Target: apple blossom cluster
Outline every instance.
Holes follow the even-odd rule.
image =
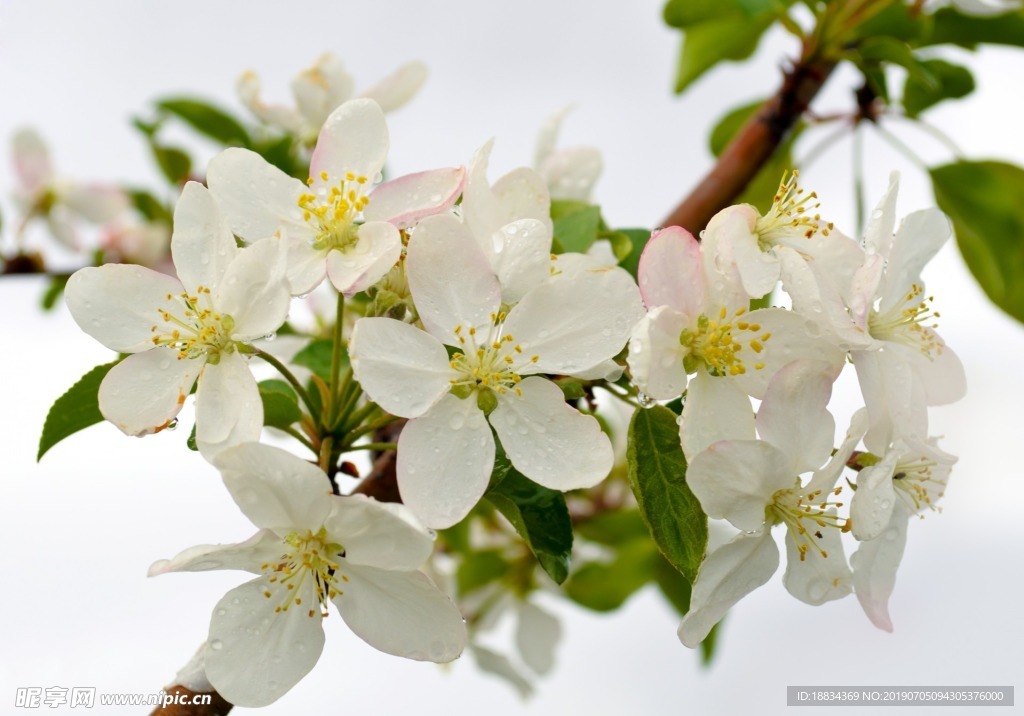
[[[294,108],[263,103],[254,73],[239,79],[239,97],[274,138],[228,147],[210,160],[202,181],[187,180],[166,218],[171,262],[114,252],[133,261],[81,268],[66,281],[66,305],[82,330],[118,354],[94,392],[99,413],[128,436],[143,436],[173,428],[193,393],[195,424],[190,445],[217,470],[235,503],[258,531],[243,543],[195,546],[152,566],[149,574],[234,569],[254,575],[214,605],[206,642],[177,679],[197,692],[215,690],[235,705],[262,706],[279,699],[315,666],[325,642],[324,620],[333,613],[365,642],[388,654],[443,664],[470,650],[479,665],[528,694],[530,675],[550,672],[560,625],[537,596],[563,584],[576,602],[608,608],[569,573],[570,557],[597,571],[623,537],[599,528],[603,514],[641,528],[641,553],[690,583],[678,637],[689,647],[701,643],[732,606],[771,577],[781,561],[773,533],[785,531],[787,591],[812,606],[855,593],[874,625],[891,630],[888,605],[911,517],[937,508],[953,463],[928,430],[928,407],[957,401],[966,390],[962,366],[938,334],[920,271],[951,235],[947,219],[935,209],[915,212],[896,227],[894,178],[860,242],[845,236],[816,214],[816,196],[785,179],[766,214],[744,204],[720,211],[697,239],[680,227],[630,233],[610,229],[588,201],[602,163],[594,148],[554,148],[565,110],[548,121],[538,140],[534,168],[522,167],[489,181],[490,141],[461,166],[431,169],[383,180],[390,141],[384,112],[409,100],[425,76],[415,63],[353,100],[353,81],[335,57],[326,54],[293,81]],[[38,138],[26,133],[15,139],[27,217],[44,216],[55,236],[68,240],[71,216],[106,222],[128,196],[57,182]],[[655,408],[676,421],[663,457],[677,459],[664,504],[640,498],[656,461],[638,457],[638,417]],[[848,362],[856,372],[864,402],[839,440],[829,407],[833,384]],[[517,663],[485,644],[484,633],[503,615],[515,619]],[[671,533],[689,533],[692,576],[660,532],[667,510]],[[304,332],[301,315],[322,301],[334,309]],[[610,403],[634,414],[628,432],[615,426]],[[780,285],[792,308],[769,307]],[[685,514],[670,513],[676,498],[694,501]],[[570,232],[586,225],[585,241]]]

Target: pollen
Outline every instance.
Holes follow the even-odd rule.
[[[326,530],[322,527],[317,533],[307,530],[302,533],[292,532],[287,535],[282,544],[284,551],[276,562],[261,564],[261,570],[267,577],[267,586],[263,593],[266,599],[276,599],[275,612],[285,612],[293,605],[302,607],[304,594],[313,594],[325,613],[330,599],[336,595],[337,582],[344,577],[339,559],[344,555],[344,549],[341,545],[329,542]],[[308,616],[312,619],[319,611],[315,609],[309,609]]]
[[[816,192],[807,192],[798,185],[799,171],[794,169],[791,174],[784,174],[772,204],[767,213],[756,221],[755,228],[762,250],[767,250],[782,240],[794,236],[802,236],[808,239],[819,233],[824,236],[828,236],[834,227],[832,223],[822,222],[820,214],[814,211],[820,207]]]
[[[321,181],[312,191],[301,194],[297,200],[298,206],[302,211],[303,219],[317,233],[312,242],[313,247],[320,251],[336,250],[347,253],[356,249],[359,245],[358,231],[360,216],[370,200],[366,193],[367,177],[349,172],[345,173],[341,179],[334,181],[326,171],[321,171],[316,178],[311,177],[307,183],[313,188],[317,178]]]

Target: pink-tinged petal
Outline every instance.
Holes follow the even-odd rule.
[[[778,260],[771,254],[761,251],[759,236],[756,231],[757,213],[753,206],[744,204],[725,208],[711,218],[703,235],[705,255],[712,259],[711,263],[718,272],[737,276],[746,294],[752,298],[760,298],[773,290],[779,278]]]
[[[593,147],[570,147],[556,151],[537,167],[538,172],[549,187],[551,198],[565,200],[588,201],[595,185],[603,169],[603,160],[600,151]]]
[[[377,173],[383,168],[389,147],[389,135],[383,112],[377,103],[369,99],[353,99],[333,110],[321,129],[310,163],[310,176],[315,178],[325,171],[334,183],[350,172],[372,181]]]
[[[179,359],[177,351],[170,348],[160,347],[129,356],[111,369],[101,383],[98,393],[99,408],[103,416],[127,435],[140,436],[157,432],[167,427],[181,409],[203,365],[202,359]]]
[[[317,288],[326,276],[327,266],[327,251],[317,250],[307,239],[301,238],[286,239],[288,244],[287,257],[287,274],[291,296],[304,296]]]
[[[447,663],[459,657],[468,641],[465,623],[453,602],[419,571],[391,571],[347,563],[341,569],[348,579],[343,592],[333,600],[346,624],[361,639],[382,652],[415,660]]]
[[[347,563],[374,567],[380,569],[410,571],[420,568],[431,555],[433,548],[433,538],[405,505],[393,503],[383,503],[359,494],[331,498],[331,511],[323,523],[329,535],[341,541],[345,549],[345,559]]]
[[[520,359],[525,362],[516,368],[519,373],[550,373],[567,374],[590,367],[617,354],[627,342],[634,327],[645,315],[637,286],[627,272],[617,267],[582,271],[569,279],[548,281],[531,290],[509,313],[504,330],[505,334],[512,336],[510,342],[521,347]]]
[[[263,103],[260,99],[260,82],[258,77],[253,71],[245,71],[236,82],[236,91],[241,102],[262,122],[269,125],[281,128],[292,134],[299,134],[302,124],[302,119],[295,109],[281,105],[270,105]]]
[[[438,340],[426,332],[395,319],[368,317],[356,321],[349,348],[349,353],[355,377],[369,397],[391,414],[414,419],[424,414],[448,392],[455,373],[451,367],[447,352]]]
[[[399,228],[405,228],[428,216],[446,211],[452,206],[461,194],[465,183],[466,172],[464,166],[426,171],[407,175],[388,181],[376,187],[370,196],[370,201],[364,210],[366,221],[387,221]]]
[[[289,285],[286,276],[286,242],[277,238],[271,238],[242,249],[229,265],[214,292],[214,304],[220,313],[230,315],[234,320],[233,339],[249,342],[277,330],[287,317],[290,301]]]
[[[857,489],[851,501],[850,512],[851,530],[856,540],[865,541],[875,539],[887,528],[891,520],[896,498],[893,482],[894,472],[901,453],[896,450],[889,450],[880,463],[862,469],[857,476],[856,483]]]
[[[756,535],[739,534],[728,543],[708,554],[701,565],[691,593],[689,610],[682,620],[677,633],[681,643],[695,649],[729,610],[745,596],[767,582],[779,567],[779,551],[768,529]]]
[[[235,258],[238,252],[235,239],[212,194],[201,183],[190,181],[185,186],[175,208],[171,246],[172,257],[179,277],[187,291],[195,295],[198,286],[209,288],[218,286],[229,265]]]
[[[315,130],[321,126],[333,110],[353,95],[354,80],[344,69],[341,60],[332,54],[326,53],[319,57],[316,63],[299,74],[291,81],[291,90],[297,106],[307,125]]]
[[[428,69],[426,65],[419,61],[411,61],[401,66],[393,73],[362,92],[361,96],[376,101],[384,112],[388,112],[398,109],[409,101],[419,90],[427,79]]]
[[[689,383],[680,426],[680,439],[687,460],[691,460],[713,443],[723,440],[755,440],[755,417],[749,398],[728,378],[712,376],[703,370],[699,370]]]
[[[701,254],[706,284],[706,305],[727,306],[730,312],[749,305],[749,295],[743,284],[735,251],[738,244],[751,240],[755,225],[760,215],[754,207],[747,203],[725,208],[713,217],[702,234]]]
[[[12,138],[12,153],[15,171],[23,189],[30,193],[34,193],[52,180],[53,176],[53,169],[48,150],[40,135],[34,130],[27,128],[17,130]]]
[[[854,591],[867,616],[876,627],[891,633],[893,628],[888,609],[888,601],[895,585],[896,573],[905,549],[908,523],[911,514],[901,502],[897,501],[888,528],[877,538],[861,543],[858,549],[851,557]]]
[[[327,256],[327,275],[336,289],[348,296],[353,295],[370,287],[387,274],[400,258],[402,245],[400,233],[391,223],[375,221],[363,224],[358,230],[358,240],[356,245],[346,250],[331,250]]]
[[[489,418],[513,466],[524,475],[540,485],[556,490],[565,491],[593,486],[605,478],[613,467],[614,457],[610,440],[593,416],[584,415],[567,404],[561,390],[549,380],[535,376],[524,379],[518,386],[521,395],[512,392],[498,396],[498,404]]]
[[[275,613],[276,600],[264,598],[266,579],[258,578],[229,591],[214,608],[205,656],[207,677],[218,693],[235,705],[249,707],[266,706],[280,698],[310,671],[319,658],[325,641],[320,610],[317,606],[312,617],[304,607],[291,606],[287,611]],[[317,600],[312,579],[306,579],[299,587],[304,602],[316,606]]]
[[[869,255],[877,253],[887,258],[890,254],[895,224],[895,209],[898,190],[899,173],[894,171],[890,175],[888,188],[869,218],[865,233],[864,242],[865,250]]]
[[[280,533],[307,529],[315,533],[321,526],[329,511],[328,496],[333,494],[330,482],[322,470],[306,461],[282,449],[258,443],[250,442],[223,450],[214,461],[231,496],[242,511],[257,527],[274,530]]]
[[[519,302],[528,292],[548,279],[551,271],[551,250],[552,235],[544,224],[534,219],[522,219],[506,225],[491,236],[493,251],[490,255],[491,264],[501,284],[503,303],[512,304]]]
[[[289,176],[254,152],[240,148],[228,148],[210,160],[207,171],[207,184],[217,201],[233,232],[248,243],[272,237],[280,230],[284,236],[311,239],[316,234],[303,218],[303,211],[299,206],[299,197],[307,192],[307,187],[300,181]]]
[[[525,664],[536,674],[543,675],[550,672],[554,665],[554,650],[561,636],[561,628],[559,620],[552,614],[528,602],[524,602],[519,605],[518,614],[518,627],[516,631],[516,645]]]
[[[65,299],[71,314],[81,329],[110,349],[123,353],[133,353],[153,348],[153,335],[169,333],[177,326],[162,319],[160,309],[181,315],[179,295],[184,288],[177,279],[141,266],[123,264],[109,264],[99,267],[88,267],[74,273],[65,288]]]
[[[256,574],[262,573],[261,565],[278,558],[282,551],[282,540],[277,534],[269,530],[260,530],[247,541],[236,544],[199,545],[184,550],[170,560],[164,559],[154,562],[147,571],[150,577],[173,572],[196,572],[226,569],[247,571]]]
[[[425,415],[407,423],[399,439],[397,465],[398,484],[402,500],[425,525],[435,528],[446,528],[463,519],[484,494],[493,468],[495,448],[492,434],[474,397],[462,400],[448,393]]]
[[[855,324],[839,291],[827,274],[822,272],[816,262],[809,262],[794,250],[786,247],[779,247],[775,250],[780,262],[780,270],[783,288],[791,296],[793,310],[818,324],[823,332],[833,334],[838,342],[846,344],[851,348],[868,346],[874,341],[866,330],[866,312],[860,324]]]
[[[263,406],[257,384],[249,369],[247,360],[236,352],[220,354],[219,362],[215,364],[207,362],[199,379],[196,394],[196,443],[203,457],[212,462],[222,450],[244,442],[257,441],[261,434],[263,423]]]
[[[793,487],[794,479],[789,459],[771,444],[763,441],[740,440],[736,441],[721,441],[710,446],[691,461],[687,473],[687,482],[709,517],[726,519],[738,529],[750,532],[765,530],[765,510],[778,490]]]
[[[62,192],[61,199],[70,209],[90,222],[99,224],[111,221],[129,209],[130,202],[127,196],[121,190],[114,186],[93,184],[76,184]]]
[[[791,472],[796,475],[820,468],[831,454],[835,437],[835,421],[827,409],[833,383],[840,372],[835,366],[815,361],[797,360],[778,371],[770,383],[757,413],[756,425],[759,436],[776,447],[791,459]]]
[[[500,305],[501,295],[500,285],[488,261],[465,226],[453,217],[440,215],[426,218],[418,226],[409,243],[406,261],[406,274],[412,296],[421,319],[428,332],[448,345],[459,346],[459,341],[454,331],[460,325],[465,332],[472,327],[479,328],[491,325]]]
[[[629,352],[627,358],[632,380],[639,389],[651,398],[658,400],[667,400],[679,396],[687,386],[687,373],[682,363],[689,350],[680,344],[680,335],[687,326],[687,318],[669,305],[659,305],[652,309],[634,328],[629,341]]]
[[[853,576],[846,562],[841,540],[840,530],[835,528],[824,528],[820,530],[821,537],[814,536],[817,547],[811,546],[802,554],[791,530],[787,530],[786,542],[787,556],[787,567],[783,578],[784,586],[794,597],[808,604],[815,606],[847,596],[852,590]],[[807,536],[800,536],[801,545],[807,540]],[[830,509],[829,514],[835,516],[835,511]]]
[[[905,295],[913,283],[920,283],[920,274],[924,267],[952,236],[952,229],[948,218],[939,209],[926,209],[909,214],[903,221],[895,238],[879,291],[880,298],[879,311],[885,312],[904,302]]]
[[[691,234],[681,227],[669,227],[653,234],[647,243],[639,260],[639,288],[645,304],[649,309],[663,305],[669,306],[683,314],[689,322],[693,321],[703,312],[705,303],[705,287],[700,246]]]

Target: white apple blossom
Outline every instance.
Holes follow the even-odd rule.
[[[14,198],[25,216],[22,228],[35,217],[42,217],[51,235],[67,248],[79,249],[77,224],[84,221],[98,225],[111,220],[128,209],[128,199],[124,193],[113,186],[80,183],[60,177],[55,172],[47,148],[41,137],[32,129],[20,129],[12,138],[12,154],[19,183]]]
[[[137,265],[111,264],[79,270],[69,280],[64,294],[72,316],[84,331],[114,351],[132,354],[112,368],[101,383],[98,396],[101,413],[126,434],[139,436],[163,430],[175,418],[196,380],[196,441],[207,459],[226,446],[259,437],[263,419],[262,403],[245,354],[247,343],[276,330],[285,320],[290,299],[286,288],[284,242],[274,239],[246,249],[239,249],[210,192],[196,182],[187,183],[175,210],[171,249],[179,279]]]
[[[248,70],[237,80],[237,91],[241,100],[260,121],[279,128],[293,135],[303,144],[312,145],[330,113],[339,106],[354,97],[354,79],[345,69],[340,58],[330,53],[323,53],[312,66],[299,73],[290,84],[296,107],[263,103],[260,98],[260,80],[254,72]],[[426,80],[427,68],[423,63],[414,61],[403,65],[394,73],[358,96],[375,100],[385,112],[397,109],[412,98]]]
[[[370,398],[392,414],[410,419],[399,438],[397,472],[402,499],[430,527],[447,527],[461,520],[484,494],[495,457],[494,428],[512,464],[526,476],[544,486],[561,491],[591,486],[607,476],[613,460],[611,445],[595,419],[568,406],[560,389],[542,374],[570,374],[599,366],[619,352],[642,310],[639,294],[630,276],[622,268],[582,270],[562,280],[550,280],[533,288],[509,312],[502,308],[500,283],[466,227],[448,215],[422,220],[409,243],[406,270],[412,295],[425,331],[391,318],[363,318],[356,323],[349,350],[355,375]],[[445,346],[454,348],[451,358]]]
[[[848,595],[852,588],[852,575],[842,552],[841,533],[848,530],[847,522],[836,513],[843,504],[834,499],[843,489],[834,485],[866,426],[861,418],[853,423],[842,446],[831,456],[835,424],[826,408],[836,372],[832,365],[813,361],[795,361],[776,373],[757,414],[756,432],[751,428],[745,438],[715,442],[690,462],[686,480],[709,517],[729,521],[740,533],[726,544],[709,553],[701,565],[692,592],[689,612],[683,618],[678,633],[682,643],[694,648],[734,604],[768,580],[779,566],[779,553],[770,531],[777,524],[786,524],[787,569],[783,581],[789,593],[812,606]],[[812,471],[812,476],[805,484],[798,475]]]
[[[570,104],[548,118],[538,133],[534,157],[534,168],[547,185],[553,199],[589,201],[593,188],[603,169],[603,162],[600,151],[596,147],[582,146],[555,149],[562,122],[573,108]]]
[[[255,242],[280,234],[289,241],[288,275],[293,295],[305,295],[321,283],[326,274],[337,290],[349,295],[366,289],[386,274],[398,261],[402,248],[400,230],[424,216],[446,210],[460,195],[465,176],[463,168],[443,169],[404,176],[370,189],[379,179],[389,147],[389,135],[381,108],[371,99],[356,99],[343,104],[331,113],[323,126],[311,160],[308,186],[281,171],[250,150],[232,147],[212,159],[207,170],[210,190],[221,204],[233,231],[246,242]]]
[[[332,603],[347,626],[368,644],[386,653],[422,661],[447,662],[459,657],[467,641],[465,623],[450,599],[419,570],[432,552],[432,536],[401,505],[380,503],[360,495],[337,496],[324,472],[284,450],[250,442],[222,452],[215,462],[234,501],[260,531],[244,543],[229,545],[205,545],[189,548],[171,560],[158,561],[150,569],[150,576],[169,572],[241,569],[260,576],[228,592],[214,608],[204,660],[205,676],[217,691],[236,706],[262,707],[280,698],[317,663],[325,640],[322,624]]]

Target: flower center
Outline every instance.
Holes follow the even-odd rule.
[[[327,615],[328,601],[342,594],[339,583],[348,581],[336,559],[344,556],[344,548],[340,544],[328,542],[327,530],[322,527],[315,534],[308,530],[303,533],[291,532],[284,538],[283,545],[285,549],[277,562],[261,564],[261,571],[268,576],[268,583],[263,592],[265,599],[276,599],[275,612],[285,612],[293,605],[300,608],[308,605],[308,616],[312,618],[319,612],[323,616]],[[320,609],[303,603],[303,595],[309,591],[305,587],[307,579],[311,580]]]
[[[838,517],[836,509],[843,506],[842,502],[829,501],[828,497],[841,494],[842,486],[836,487],[833,491],[823,494],[820,490],[805,494],[798,477],[796,487],[777,491],[772,497],[772,501],[766,508],[766,518],[769,524],[785,523],[789,529],[800,554],[800,560],[804,561],[808,552],[813,549],[824,558],[828,558],[828,553],[818,542],[823,539],[822,529],[835,528],[843,532],[848,532],[851,526],[848,520]]]
[[[918,351],[933,361],[944,350],[944,341],[932,330],[938,326],[934,323],[929,326],[923,325],[924,321],[941,317],[939,313],[931,309],[932,296],[922,299],[923,287],[917,283],[913,283],[901,302],[884,312],[872,310],[868,318],[868,329],[871,336],[879,340],[888,341],[902,344]]]
[[[937,462],[923,455],[915,459],[898,463],[895,469],[893,477],[893,486],[902,496],[907,505],[916,512],[925,507],[935,510],[942,510],[935,507],[933,503],[944,495],[946,471],[940,471],[936,472]]]
[[[218,313],[213,309],[209,287],[197,286],[195,296],[184,292],[178,295],[167,293],[166,298],[170,308],[157,308],[164,322],[177,326],[167,333],[159,333],[160,328],[156,325],[152,326],[152,343],[156,346],[168,346],[178,350],[178,360],[205,357],[210,364],[217,364],[222,353],[230,353],[237,349],[236,342],[230,337],[235,325],[233,317],[228,314]]]
[[[302,210],[304,219],[318,233],[312,243],[317,250],[323,251],[338,250],[344,253],[358,246],[358,229],[357,218],[369,203],[369,198],[366,194],[367,177],[349,172],[339,180],[332,182],[327,172],[321,172],[319,176],[321,181],[314,192],[303,193],[298,200],[298,205]],[[307,183],[312,187],[314,180],[311,176]]]
[[[770,332],[758,333],[762,330],[760,324],[747,322],[741,318],[746,312],[746,308],[740,308],[729,318],[726,307],[721,307],[717,320],[710,319],[703,314],[698,318],[696,330],[684,329],[680,336],[680,344],[690,349],[684,360],[684,367],[688,373],[695,372],[703,362],[710,374],[716,376],[734,376],[746,373],[747,368],[739,354],[743,349],[743,340],[756,355],[764,351],[764,344],[772,337]],[[764,369],[764,362],[754,362],[754,370]],[[754,335],[744,337],[744,333]]]
[[[755,231],[758,235],[761,249],[766,251],[783,239],[798,235],[810,238],[820,230],[823,236],[828,236],[833,227],[833,223],[820,224],[820,214],[811,212],[820,207],[815,192],[807,193],[796,183],[800,173],[795,169],[790,177],[784,175],[771,206],[764,216],[758,218],[755,225]]]
[[[526,357],[512,335],[503,333],[503,323],[506,317],[504,312],[491,315],[492,324],[485,338],[480,341],[476,327],[471,327],[467,330],[460,324],[453,329],[462,350],[458,350],[452,355],[450,366],[458,375],[450,380],[452,393],[461,398],[469,397],[472,393],[477,392],[479,401],[487,401],[483,396],[492,393],[503,395],[511,390],[518,395],[522,394],[517,384],[522,381],[519,372],[530,364],[539,361],[539,355]]]

